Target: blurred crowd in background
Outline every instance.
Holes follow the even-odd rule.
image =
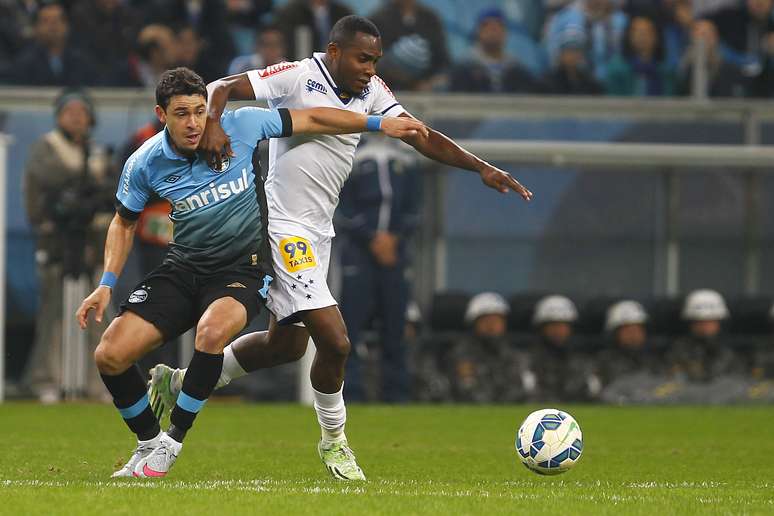
[[[471,2],[452,0],[391,0],[359,2],[342,0],[73,0],[0,0],[0,84],[71,86],[153,87],[161,71],[177,65],[189,66],[209,81],[224,75],[305,57],[326,47],[328,31],[338,18],[353,13],[368,16],[377,24],[383,36],[384,55],[377,70],[394,90],[645,96],[686,95],[692,93],[696,80],[702,83],[703,94],[715,97],[769,97],[774,91],[774,13],[772,0],[511,0]]]

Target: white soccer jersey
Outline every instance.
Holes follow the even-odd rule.
[[[268,174],[266,184],[267,201],[269,213],[269,228],[299,225],[321,236],[334,237],[332,221],[342,187],[351,172],[355,151],[360,138],[360,134],[336,135],[302,135],[270,140]],[[257,100],[266,100],[271,108],[301,109],[319,107],[332,107],[367,114],[396,116],[405,111],[379,76],[374,76],[361,95],[351,98],[341,95],[323,61],[324,53],[315,53],[313,57],[297,62],[280,63],[266,68],[247,72]]]

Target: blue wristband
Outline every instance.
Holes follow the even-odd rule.
[[[115,274],[111,272],[105,271],[100,281],[100,285],[108,286],[109,288],[114,289],[118,278]]]
[[[381,127],[382,117],[380,116],[368,116],[367,119],[366,129],[370,132],[380,131]]]

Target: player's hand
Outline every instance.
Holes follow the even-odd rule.
[[[110,300],[112,292],[109,287],[101,285],[96,288],[81,304],[75,315],[81,329],[86,329],[88,322],[88,315],[91,310],[95,310],[95,322],[102,322],[104,312]]]
[[[426,138],[429,134],[429,129],[421,121],[408,117],[384,117],[381,122],[381,131],[386,135],[395,138],[402,138],[420,135]]]
[[[481,179],[485,185],[502,193],[507,193],[510,189],[517,193],[526,201],[531,201],[533,194],[508,173],[488,164],[480,172]]]
[[[224,156],[235,157],[230,145],[230,139],[224,131],[219,121],[208,118],[205,128],[198,146],[198,150],[203,153],[208,164],[215,170],[220,170]]]
[[[397,256],[398,238],[393,234],[388,232],[378,231],[370,243],[370,249],[375,259],[379,265],[386,267],[392,267],[396,265],[397,261]]]

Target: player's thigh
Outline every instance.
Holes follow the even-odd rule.
[[[299,360],[305,353],[307,349],[310,336],[309,332],[305,327],[292,324],[287,324],[281,325],[277,323],[276,318],[272,313],[269,323],[269,346],[278,353],[286,357],[288,362]]]
[[[95,351],[95,360],[100,371],[106,374],[119,374],[136,361],[163,342],[163,336],[160,330],[153,324],[131,311],[127,311],[114,319],[103,334],[99,344]]]
[[[345,324],[337,305],[302,312],[300,316],[314,342],[318,352],[347,356],[350,350],[350,345]]]
[[[197,324],[195,346],[197,350],[209,353],[220,353],[230,340],[247,325],[247,311],[243,303],[233,297],[227,296],[213,300],[207,307]]]

